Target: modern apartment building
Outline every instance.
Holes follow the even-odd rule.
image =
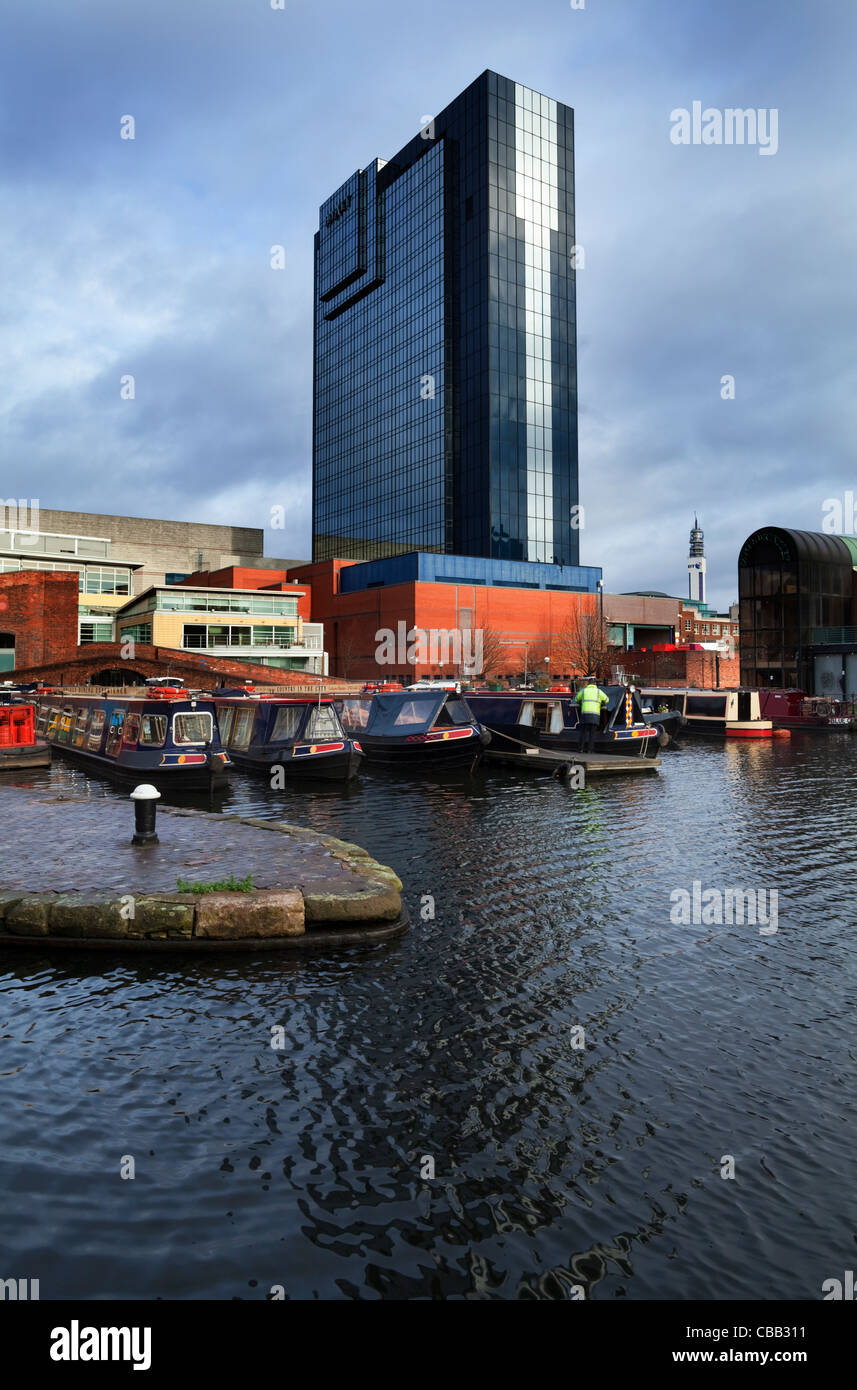
[[[575,566],[579,564],[573,110],[561,103],[488,70],[411,138],[391,160],[376,159],[355,173],[322,205],[315,243],[313,559],[373,560],[420,552]]]

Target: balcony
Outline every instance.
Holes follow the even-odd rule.
[[[810,644],[815,645],[857,644],[857,627],[853,626],[843,627],[820,627],[810,629]]]

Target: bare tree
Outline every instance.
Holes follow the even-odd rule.
[[[508,656],[508,650],[505,646],[501,635],[496,629],[484,626],[481,630],[481,668],[473,674],[486,678],[499,673],[507,662]]]
[[[338,674],[346,680],[349,676],[349,670],[361,656],[359,645],[353,630],[350,626],[337,628],[336,662],[339,669]]]
[[[607,628],[598,612],[589,612],[578,608],[569,618],[554,639],[554,650],[555,664],[561,663],[563,669],[571,674],[585,675],[591,673],[604,680],[609,672],[611,649],[607,640]]]

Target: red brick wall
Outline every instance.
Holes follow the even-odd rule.
[[[32,570],[0,574],[0,632],[13,634],[15,641],[15,670],[40,662],[61,659],[69,652],[77,649],[79,584],[77,573]]]
[[[617,652],[616,664],[623,666],[627,676],[638,678],[644,685],[659,686],[690,686],[709,689],[734,687],[740,685],[740,661],[738,655],[732,658],[713,652],[642,652],[633,650],[624,654]]]
[[[122,657],[122,643],[95,643],[69,649],[61,659],[36,663],[30,667],[16,671],[16,677],[25,682],[43,678],[49,684],[68,685],[86,684],[90,677],[105,669],[128,670],[144,677],[169,674],[181,677],[190,685],[207,688],[222,682],[238,684],[238,680],[253,680],[260,685],[307,685],[314,687],[318,678],[310,674],[217,657],[205,657],[178,650],[137,644],[133,660]],[[325,686],[338,684],[324,677]]]

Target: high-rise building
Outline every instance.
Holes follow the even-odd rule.
[[[690,533],[690,539],[688,565],[688,598],[705,605],[706,599],[707,564],[704,554],[704,534],[698,523],[698,519],[695,515],[693,528]]]
[[[364,560],[428,551],[489,559],[578,565],[577,415],[573,115],[571,108],[488,70],[416,134],[390,161],[378,159],[355,173],[322,205],[315,243],[313,554],[316,561],[337,557]]]

